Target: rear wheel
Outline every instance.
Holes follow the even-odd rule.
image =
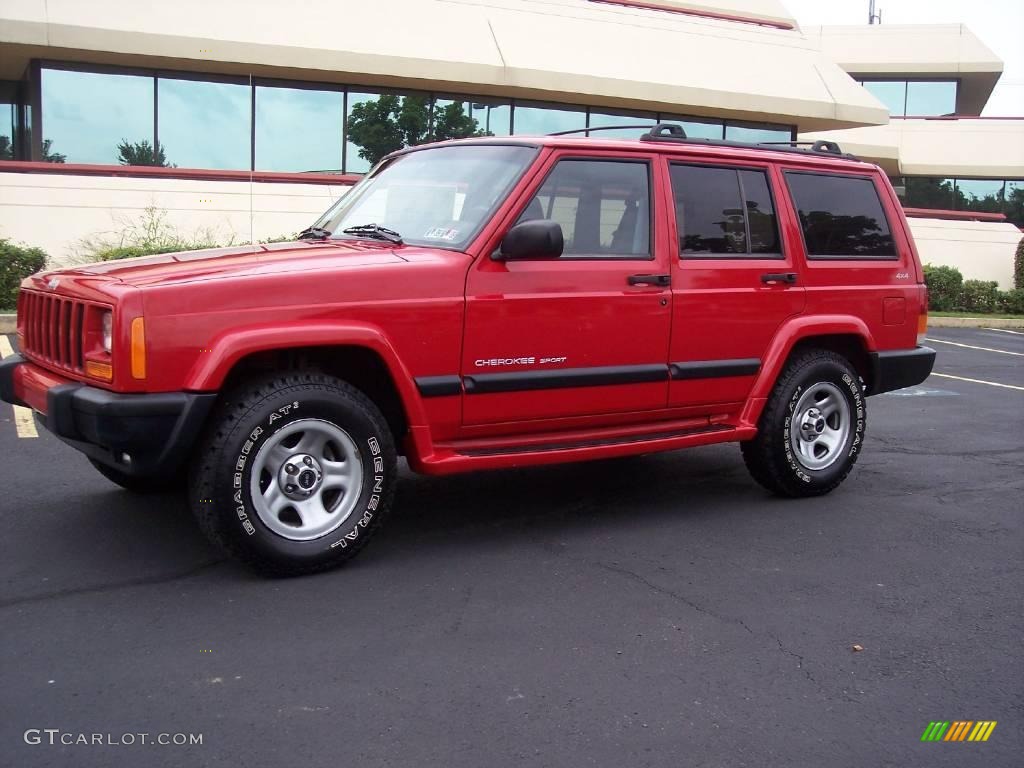
[[[335,567],[358,553],[384,521],[394,493],[397,461],[391,434],[380,411],[364,394],[339,379],[316,373],[272,375],[243,387],[223,399],[194,465],[190,483],[190,500],[200,526],[210,538],[256,570],[273,576],[309,573]]]
[[[836,488],[850,473],[863,444],[866,416],[865,397],[858,375],[846,359],[827,350],[809,350],[790,362],[777,382],[759,421],[757,437],[741,445],[746,465],[755,480],[770,491],[785,496],[798,497],[822,495]]]

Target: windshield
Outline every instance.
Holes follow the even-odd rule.
[[[365,179],[340,200],[314,225],[332,233],[331,237],[342,239],[373,236],[368,224],[393,231],[405,243],[459,249],[465,248],[505,197],[536,154],[536,147],[500,145],[466,145],[441,147],[412,152],[398,157],[372,176]]]

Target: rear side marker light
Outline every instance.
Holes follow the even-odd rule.
[[[138,317],[131,322],[130,339],[130,367],[132,377],[136,379],[145,379],[146,375],[146,358],[144,318]]]
[[[87,375],[108,382],[112,380],[112,366],[108,363],[101,362],[90,360],[85,361],[85,371]]]

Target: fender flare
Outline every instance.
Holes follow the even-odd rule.
[[[793,348],[802,340],[818,336],[837,335],[851,335],[860,338],[869,354],[877,350],[875,339],[866,323],[860,318],[849,315],[794,316],[783,323],[777,330],[763,357],[761,367],[741,416],[740,423],[745,426],[755,426],[777,380]]]
[[[361,323],[304,322],[299,324],[254,326],[232,329],[217,336],[210,343],[210,351],[199,358],[185,379],[185,389],[189,391],[208,392],[218,391],[231,370],[240,360],[254,353],[310,347],[331,347],[348,346],[365,348],[377,354],[385,364],[398,392],[410,426],[427,424],[421,399],[412,377],[383,331],[377,326]]]

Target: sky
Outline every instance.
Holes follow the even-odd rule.
[[[876,9],[882,10],[882,24],[929,24],[964,23],[989,48],[1004,61],[1004,71],[984,111],[983,116],[1024,117],[1024,0],[876,0]],[[802,26],[837,24],[866,24],[868,15],[869,0],[781,0]]]

